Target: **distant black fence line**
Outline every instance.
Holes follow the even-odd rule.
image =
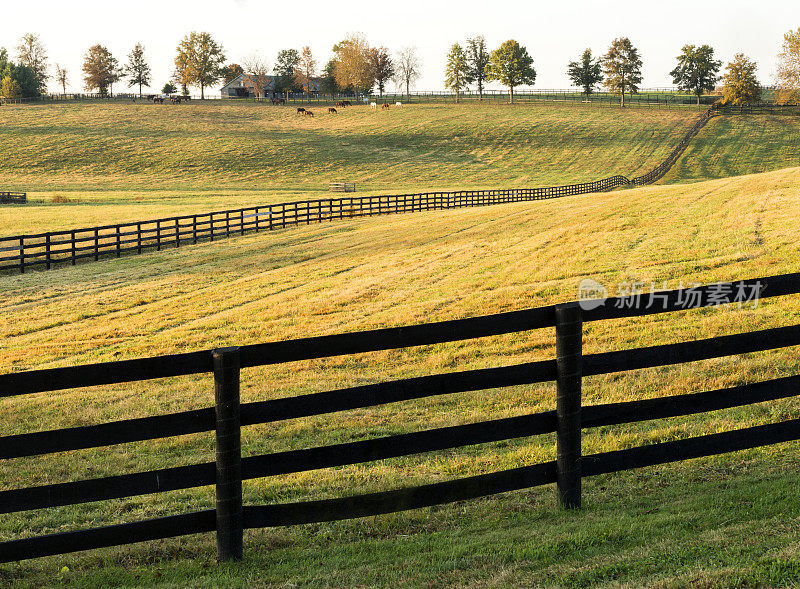
[[[0,204],[23,204],[27,202],[27,194],[19,192],[6,192],[0,191]]]
[[[0,563],[216,530],[219,560],[242,558],[244,529],[338,520],[414,509],[556,482],[559,504],[569,508],[581,507],[581,478],[800,439],[800,419],[585,456],[581,449],[581,429],[687,415],[799,396],[800,374],[716,390],[627,402],[581,406],[582,377],[657,367],[800,345],[800,324],[678,343],[584,355],[582,351],[583,323],[687,310],[687,299],[697,308],[740,302],[739,293],[757,291],[761,298],[800,294],[800,273],[796,273],[659,293],[659,305],[640,305],[640,297],[617,297],[598,305],[561,304],[464,319],[79,366],[0,374],[0,397],[196,374],[214,374],[215,407],[71,428],[0,436],[0,459],[20,458],[216,430],[216,462],[0,491],[0,513],[9,513],[206,486],[216,484],[216,509],[82,530],[0,542]],[[554,359],[417,377],[260,402],[240,403],[240,370],[252,367],[464,340],[555,327],[556,355]],[[556,382],[555,410],[386,437],[241,458],[240,427],[449,394],[552,381]],[[544,434],[556,432],[557,460],[412,488],[326,500],[243,506],[242,481]]]
[[[573,185],[541,188],[436,192],[383,196],[346,197],[290,202],[150,220],[0,238],[0,270],[18,270],[22,272],[35,268],[49,269],[57,265],[74,264],[82,260],[98,260],[102,257],[142,252],[215,240],[257,231],[281,229],[291,226],[367,216],[437,210],[545,199],[604,191],[630,183],[624,176],[614,176],[603,180]]]

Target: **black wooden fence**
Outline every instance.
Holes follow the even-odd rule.
[[[11,192],[0,192],[0,204],[21,204],[27,202],[27,193]]]
[[[130,360],[0,375],[0,396],[6,397],[83,387],[213,372],[216,407],[86,426],[0,437],[0,459],[10,459],[216,430],[216,462],[99,478],[0,491],[0,512],[7,513],[216,485],[216,509],[42,536],[27,537],[0,543],[0,563],[215,530],[220,561],[242,557],[242,529],[320,522],[376,515],[463,500],[556,482],[559,502],[566,507],[579,507],[581,478],[800,439],[800,419],[586,456],[581,455],[581,429],[688,415],[800,395],[800,374],[722,389],[660,398],[581,407],[581,378],[800,345],[800,324],[680,343],[584,355],[581,349],[582,323],[662,313],[746,301],[756,292],[760,298],[800,293],[800,273],[658,293],[657,304],[646,304],[643,297],[612,298],[597,306],[570,303],[458,320]],[[424,376],[274,400],[239,404],[239,371],[251,367],[478,338],[555,327],[556,359]],[[240,427],[447,394],[549,381],[557,382],[556,410],[367,440],[241,458]],[[324,500],[243,506],[241,481],[557,432],[557,460],[498,472],[392,491]]]
[[[0,238],[0,270],[18,270],[23,273],[30,268],[51,268],[56,265],[75,264],[81,260],[96,260],[108,256],[120,256],[124,253],[135,253],[220,239],[249,232],[279,229],[297,225],[366,216],[459,208],[544,199],[603,191],[630,183],[624,176],[615,176],[602,180],[574,185],[539,188],[437,192],[382,196],[347,197],[291,202],[151,220]]]

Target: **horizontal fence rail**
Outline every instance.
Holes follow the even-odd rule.
[[[0,375],[0,395],[9,396],[189,374],[214,374],[216,407],[108,423],[0,437],[0,459],[14,459],[216,430],[217,461],[99,478],[0,491],[0,514],[216,485],[217,509],[84,530],[0,542],[0,562],[10,561],[216,530],[220,561],[242,558],[242,529],[339,520],[413,509],[557,482],[559,501],[567,509],[581,506],[581,478],[800,439],[799,419],[581,457],[581,429],[676,417],[782,399],[800,395],[800,375],[666,397],[582,407],[581,382],[584,377],[677,364],[800,345],[800,325],[795,325],[644,348],[582,354],[582,323],[742,303],[741,293],[758,289],[759,299],[800,293],[799,273],[665,291],[655,302],[635,296],[585,301],[448,321],[99,364],[38,370]],[[259,402],[239,403],[239,372],[242,368],[464,340],[544,328],[556,328],[556,358],[507,366],[429,375]],[[558,397],[555,410],[356,441],[242,457],[239,430],[243,427],[447,394],[468,392],[540,382],[557,382]],[[404,489],[314,501],[266,505],[242,505],[241,482],[245,481],[552,433],[556,433],[557,457],[555,461]]]
[[[0,204],[23,204],[27,202],[27,194],[18,192],[4,192],[0,191]]]
[[[538,200],[601,192],[628,185],[642,186],[657,182],[670,170],[692,140],[710,119],[721,114],[745,114],[762,111],[714,104],[701,115],[663,162],[647,173],[630,179],[619,175],[591,182],[561,186],[513,189],[473,190],[337,198],[290,202],[150,220],[34,234],[0,237],[0,271],[17,270],[22,273],[30,269],[45,269],[114,257],[217,240],[254,232],[274,230],[301,225],[369,216],[462,208]],[[330,183],[331,189],[337,191],[355,190],[355,184]],[[787,107],[780,112],[792,113],[800,107]],[[773,104],[763,108],[782,109]]]

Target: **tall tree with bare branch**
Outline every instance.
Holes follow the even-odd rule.
[[[258,98],[266,98],[266,90],[269,80],[269,64],[265,58],[258,53],[254,53],[247,57],[242,61],[243,71],[250,75]]]
[[[417,54],[416,48],[412,46],[404,48],[398,52],[396,63],[396,79],[400,85],[405,87],[405,93],[410,100],[410,89],[416,82],[420,76],[421,72],[421,62]]]
[[[317,62],[314,58],[309,46],[304,46],[301,51],[297,65],[295,69],[295,81],[305,91],[310,103],[310,94],[315,85],[313,79],[317,74]]]
[[[61,85],[63,94],[66,95],[66,85],[68,82],[68,72],[66,68],[64,68],[58,64],[56,64],[56,81]]]

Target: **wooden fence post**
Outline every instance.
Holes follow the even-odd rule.
[[[240,415],[240,362],[239,347],[217,349],[212,352],[215,390],[216,436],[216,532],[218,561],[240,560],[243,555],[243,524],[241,458]]]
[[[557,397],[556,401],[557,423],[557,481],[559,504],[565,508],[579,508],[581,504],[581,395],[582,373],[582,312],[578,303],[570,303],[562,305],[557,305],[555,310],[556,322]]]

